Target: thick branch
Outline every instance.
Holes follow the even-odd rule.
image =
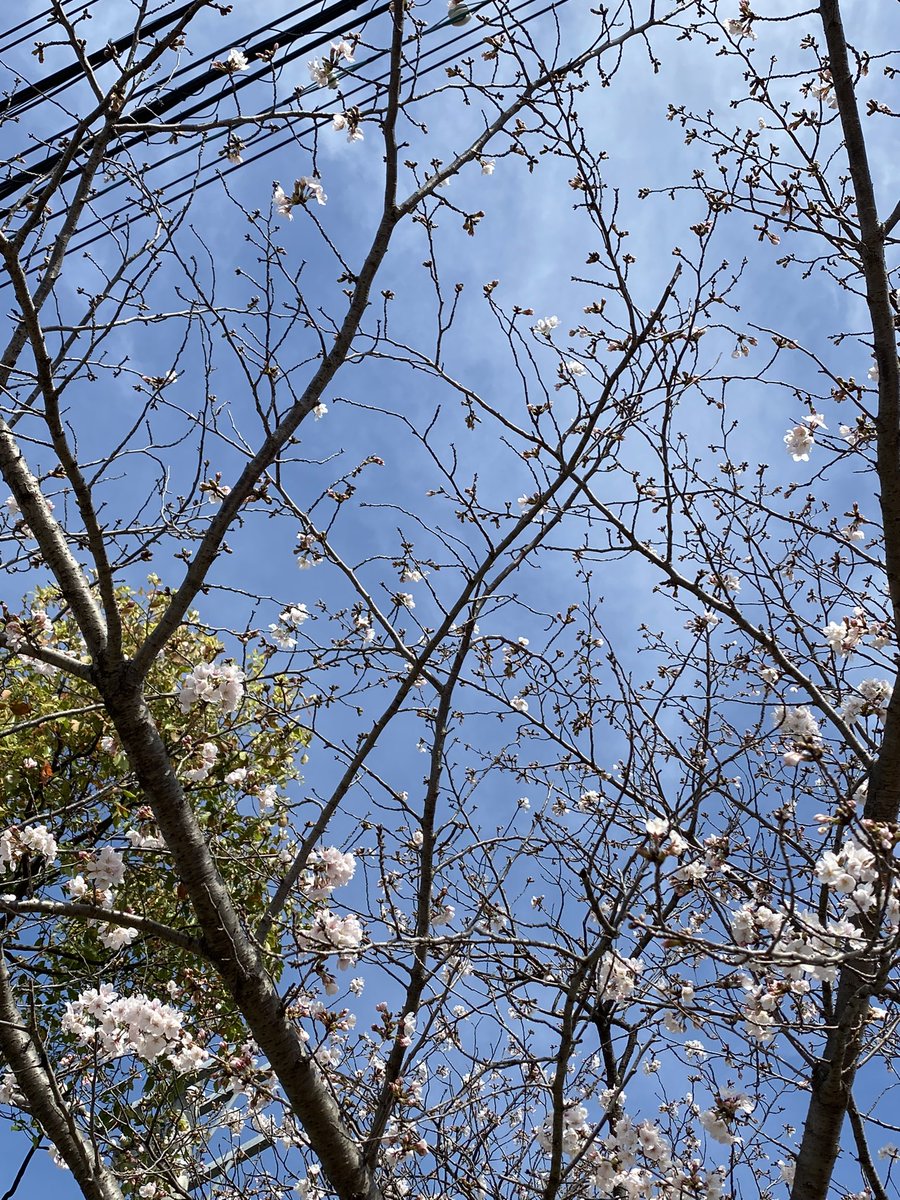
[[[118,1184],[89,1144],[84,1141],[71,1114],[64,1109],[35,1043],[14,1001],[12,984],[4,957],[0,954],[0,1052],[15,1077],[18,1089],[24,1096],[28,1110],[55,1146],[76,1180],[86,1200],[123,1200]]]
[[[864,279],[878,372],[877,459],[886,568],[895,632],[900,626],[900,376],[888,277],[884,254],[884,231],[880,223],[838,0],[821,0],[820,10],[829,56],[829,64],[855,193],[860,235],[858,250]],[[797,1161],[791,1200],[826,1200],[857,1067],[872,981],[863,976],[877,974],[878,961],[872,955],[868,963],[848,965],[842,971],[837,993],[834,1021],[821,1059],[812,1075],[812,1093]],[[896,690],[887,712],[881,750],[871,770],[864,817],[875,821],[896,821],[900,803],[900,688]]]

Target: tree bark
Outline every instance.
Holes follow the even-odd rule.
[[[13,999],[13,990],[4,955],[0,952],[0,1053],[15,1077],[17,1086],[25,1098],[27,1109],[56,1149],[74,1177],[86,1200],[124,1200],[114,1177],[105,1167],[99,1156],[82,1136],[73,1117],[65,1108],[33,1037]]]
[[[855,196],[860,238],[856,248],[863,274],[878,371],[877,460],[886,568],[896,637],[900,622],[900,380],[890,287],[884,253],[884,227],[880,222],[843,25],[839,0],[821,0],[819,8],[828,51],[829,63]],[[870,997],[881,969],[877,948],[858,961],[845,965],[839,978],[833,1020],[822,1056],[811,1077],[811,1097],[796,1163],[792,1200],[826,1200],[859,1060]],[[896,822],[900,808],[900,688],[896,687],[886,717],[882,746],[871,770],[863,818],[880,822]],[[878,929],[865,931],[875,940]]]
[[[331,1093],[277,993],[258,947],[253,943],[233,904],[179,780],[131,669],[126,667],[116,676],[100,677],[97,682],[132,768],[149,804],[194,908],[203,936],[205,949],[279,1081],[337,1195],[343,1200],[379,1200],[380,1193]]]

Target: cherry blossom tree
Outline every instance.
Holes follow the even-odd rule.
[[[900,797],[895,679],[900,572],[900,420],[893,260],[889,86],[898,69],[883,16],[845,33],[839,3],[758,14],[747,0],[543,9],[497,4],[337,6],[294,24],[281,12],[253,35],[225,5],[108,7],[128,28],[93,34],[90,13],[53,1],[43,29],[6,40],[17,78],[0,110],[6,157],[0,253],[9,320],[1,368],[0,466],[8,491],[0,536],[7,588],[0,644],[4,809],[0,838],[0,1105],[7,1120],[69,1172],[84,1197],[539,1198],[714,1200],[727,1195],[888,1195],[892,1186],[900,894],[895,863]],[[636,177],[601,105],[637,90],[662,115]],[[527,241],[503,237],[512,205]]]

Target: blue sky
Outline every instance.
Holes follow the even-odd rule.
[[[482,285],[500,279],[494,297],[508,314],[515,304],[535,311],[519,328],[552,382],[558,353],[580,348],[566,332],[580,323],[592,289],[573,283],[595,238],[583,214],[573,214],[568,164],[546,156],[532,174],[500,137],[493,175],[472,164],[450,182],[446,197],[465,212],[485,211],[474,237],[466,236],[459,213],[438,211],[435,255],[448,292],[463,284],[457,316],[445,340],[445,360],[455,379],[480,391],[500,412],[520,412],[523,392],[503,340],[489,316]],[[376,598],[388,605],[401,531],[438,562],[444,553],[434,532],[447,506],[424,493],[435,486],[435,469],[423,446],[402,436],[401,418],[422,430],[440,406],[437,431],[458,446],[461,478],[478,477],[482,494],[501,506],[534,489],[526,463],[499,448],[497,428],[465,429],[455,394],[436,380],[389,359],[348,363],[324,398],[330,411],[320,422],[305,422],[284,481],[301,506],[364,458],[376,454],[386,465],[368,468],[358,477],[352,517],[336,524],[335,546],[362,573]],[[636,261],[633,278],[639,304],[650,310],[673,269],[673,244],[691,245],[690,225],[703,217],[694,196],[635,198],[638,188],[680,185],[707,156],[697,144],[686,149],[677,123],[665,120],[670,101],[703,111],[714,104],[727,124],[730,100],[741,86],[741,64],[663,30],[652,40],[662,68],[653,75],[639,46],[629,46],[612,88],[590,87],[578,101],[579,113],[594,142],[608,153],[603,183],[620,193],[622,217]],[[228,539],[234,553],[215,566],[201,618],[215,625],[265,627],[287,603],[326,601],[330,610],[350,601],[347,583],[323,566],[300,574],[293,560],[297,521],[256,515]],[[750,261],[736,294],[742,310],[727,319],[736,328],[779,323],[800,339],[820,342],[822,329],[862,325],[860,303],[829,285],[802,288],[773,262],[786,249],[760,242],[748,216],[734,213],[721,221],[714,257]],[[203,348],[194,338],[183,344],[184,321],[132,329],[117,342],[129,359],[123,375],[104,370],[102,406],[88,388],[75,389],[73,404],[83,407],[81,445],[105,444],[115,423],[125,429],[135,411],[137,376],[179,371],[159,427],[168,436],[187,433],[198,401]],[[357,262],[373,227],[381,178],[381,148],[373,127],[353,146],[326,125],[320,131],[315,157],[329,203],[312,211],[352,264]],[[208,281],[215,265],[217,307],[244,302],[260,285],[252,222],[214,185],[198,195],[183,239]],[[423,261],[433,257],[420,225],[408,223],[399,230],[378,289],[391,289],[391,336],[400,344],[429,346],[434,339],[435,301]],[[786,456],[781,437],[805,411],[790,388],[748,384],[730,391],[729,412],[741,421],[740,450],[752,466],[767,461],[786,485],[807,469]],[[611,643],[635,645],[635,597],[640,597],[640,621],[680,632],[682,623],[644,565],[631,556],[603,573],[604,617]],[[209,385],[222,409],[221,436],[208,443],[210,469],[230,481],[241,464],[240,435],[252,441],[259,431],[234,362],[216,346],[217,368]],[[343,293],[333,261],[301,211],[293,222],[273,225],[287,265],[302,262],[313,309],[338,312]],[[447,92],[422,106],[428,137],[406,125],[410,157],[449,159],[479,127],[480,112]],[[229,191],[246,209],[267,212],[275,179],[288,190],[295,179],[311,173],[313,158],[308,139],[228,176]],[[543,637],[544,613],[564,610],[573,590],[571,567],[547,556],[539,577],[525,577],[514,629],[521,636]],[[225,19],[210,14],[199,21],[192,51],[243,44],[242,30],[278,15],[281,5],[243,5]],[[399,724],[378,760],[398,777],[422,776],[416,745],[423,727],[412,713]],[[152,461],[127,460],[107,491],[111,507],[126,506],[157,473]],[[39,1160],[19,1195],[68,1194],[66,1178]],[[94,46],[121,32],[126,6],[101,4],[88,30]],[[313,746],[303,790],[326,796],[338,767]],[[173,496],[185,486],[195,454],[191,440],[166,452]],[[862,346],[850,341],[830,354],[836,369],[863,379],[870,363]],[[453,570],[415,586],[417,620],[434,620],[431,586],[446,599]],[[59,128],[60,114],[38,109],[5,136],[8,146],[27,133],[46,134]],[[314,336],[297,331],[286,353],[301,385],[316,349]],[[561,10],[564,39],[576,44],[594,19],[585,5],[569,4]],[[176,265],[166,258],[150,292],[162,307],[175,307]],[[682,414],[686,434],[706,450],[711,412],[699,404]],[[732,334],[713,330],[703,351],[731,373]],[[72,303],[76,285],[95,286],[95,269],[76,258],[62,285]],[[886,195],[896,184],[895,156],[882,151],[875,129],[876,171]],[[528,338],[531,320],[553,314],[561,320],[552,345]],[[279,96],[309,81],[302,59],[279,80]],[[792,363],[790,384],[801,391],[817,387],[813,368]],[[859,497],[839,475],[824,486],[840,506]],[[637,444],[625,456],[635,471],[651,471],[653,455]],[[768,28],[766,48],[794,54],[776,26]],[[27,45],[6,65],[34,72]],[[420,11],[430,23],[443,19],[444,6],[433,0]],[[178,565],[162,555],[154,568],[174,582]],[[484,618],[485,631],[506,629],[508,613]],[[13,605],[26,582],[12,578],[4,598]],[[332,97],[308,93],[302,103],[331,105]],[[834,407],[824,415],[832,431],[844,416]],[[269,597],[257,607],[248,607],[245,590]],[[874,22],[873,8],[861,7],[853,18]],[[495,803],[509,809],[517,797],[502,792]],[[333,718],[328,734],[340,737],[342,717]],[[92,248],[102,263],[106,252],[102,243]],[[137,584],[144,567],[127,573]],[[350,819],[334,833],[356,829]]]

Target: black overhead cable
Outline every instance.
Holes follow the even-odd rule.
[[[214,82],[221,85],[223,74],[208,66],[197,76],[134,110],[123,125],[148,123],[156,121],[185,100],[206,89]],[[338,0],[321,12],[262,40],[246,47],[247,55],[268,55],[275,51],[285,38],[289,43],[306,34],[316,32],[325,21],[335,20],[362,7],[366,0]],[[21,170],[0,184],[0,200],[6,199],[50,173],[63,157],[63,151],[57,151],[25,170]],[[259,72],[237,79],[232,77],[233,91],[241,90],[269,72],[265,65]],[[193,115],[220,97],[217,92],[178,116]],[[127,149],[144,138],[145,134],[139,134],[129,141],[122,143],[120,149]],[[308,48],[308,46],[286,58],[286,62]],[[77,170],[65,177],[71,178]]]
[[[222,55],[235,43],[230,44],[204,54],[203,62],[199,64],[189,62],[172,72],[169,78],[170,82],[196,71],[203,72],[205,63]],[[279,18],[280,21],[288,20],[308,10],[322,0],[305,0],[305,2]],[[259,36],[265,32],[277,33],[270,22],[260,26],[246,35],[246,40]],[[142,96],[154,93],[157,85],[150,83],[136,91],[134,98],[139,100]],[[21,111],[26,111],[47,97],[43,94],[25,104]],[[81,80],[80,68],[75,63],[75,73],[68,86]],[[73,125],[56,135],[56,141],[73,131],[77,127]],[[37,153],[42,147],[36,146],[23,153]],[[135,35],[132,33],[127,40],[133,39]],[[36,87],[43,87],[39,82]]]
[[[46,26],[52,14],[52,10],[47,9],[24,20],[17,25],[3,31],[3,37],[11,36],[37,23]],[[0,46],[0,54],[6,53],[31,37],[34,33],[28,33],[13,41]],[[81,12],[85,12],[97,4],[100,0],[83,0],[79,7]]]
[[[156,193],[161,203],[172,204],[190,196],[220,179],[227,177],[281,149],[292,145],[295,140],[293,135],[288,135],[254,154],[249,155],[239,164],[212,169],[212,164],[207,165],[208,173],[206,178],[198,179],[196,170],[192,170],[169,181]],[[426,52],[423,58],[441,54],[445,55],[416,73],[418,78],[423,78],[447,65],[458,61],[461,56],[478,45],[482,39],[482,30],[462,30],[453,38]],[[93,229],[100,229],[93,236],[72,243],[72,252],[84,250],[107,237],[111,231],[119,232],[145,218],[146,213],[142,211],[122,218],[111,226],[106,218],[98,216],[80,232],[87,234]],[[567,0],[552,0],[552,2],[523,18],[523,23],[528,23],[562,6]],[[153,164],[147,164],[147,170],[164,166],[191,152],[191,146],[171,154]],[[275,136],[278,131],[274,130],[255,138],[254,147]],[[370,87],[370,81],[363,81],[346,96],[351,100],[355,93]],[[388,53],[385,49],[359,65],[365,67]],[[449,26],[450,22],[444,21],[426,31],[427,35]],[[518,12],[529,7],[533,0],[524,0],[511,11]],[[120,185],[112,183],[100,196]],[[180,184],[188,185],[179,192],[171,193]],[[472,10],[484,6],[487,0],[482,0],[481,4],[471,6]],[[330,115],[330,108],[322,108],[322,116]],[[456,44],[462,41],[468,42],[462,48]],[[0,291],[7,285],[0,282]],[[380,80],[388,78],[386,72]],[[384,11],[391,7],[386,3]]]
[[[295,139],[290,135],[249,156],[241,163],[225,168],[206,163],[207,178],[198,180],[196,171],[192,170],[166,182],[156,193],[162,203],[174,203],[219,180],[292,144]],[[458,31],[455,36],[426,52],[423,59],[443,54],[441,58],[416,73],[418,78],[422,78],[450,63],[458,61],[461,56],[477,47],[483,36],[481,28]],[[82,234],[90,233],[91,229],[100,229],[94,235],[72,243],[71,252],[84,250],[109,236],[110,232],[121,232],[147,215],[143,210],[110,223],[109,216],[98,216],[81,230]],[[566,0],[552,0],[537,11],[521,17],[522,22],[528,24],[549,12],[562,7]],[[172,153],[155,163],[144,164],[143,170],[147,171],[168,165],[193,149],[189,146]],[[374,81],[360,81],[357,87],[345,93],[346,99],[354,99],[357,94],[387,78],[387,72]],[[387,50],[381,50],[357,66],[368,66],[387,55]],[[255,146],[276,136],[278,129],[272,129],[253,140]],[[453,25],[446,19],[426,30],[426,36]],[[513,14],[529,8],[533,0],[523,0],[513,8]],[[98,199],[122,185],[113,182],[96,195]],[[389,9],[387,3],[383,8],[369,14],[366,21]],[[473,11],[485,6],[486,0],[470,6]],[[304,92],[323,90],[313,85],[308,85]],[[188,184],[182,191],[171,194],[180,184]],[[329,115],[329,109],[324,106],[321,110],[323,117]],[[0,282],[0,291],[4,290],[9,281]],[[468,44],[459,46],[460,41]]]
[[[56,71],[36,83],[21,88],[5,99],[0,100],[0,117],[12,110],[21,110],[33,102],[47,98],[48,93],[54,92],[83,76],[82,65],[76,61]],[[102,66],[114,56],[126,51],[139,39],[152,36],[169,25],[174,24],[192,8],[195,0],[190,0],[178,9],[155,19],[114,42],[109,42],[104,47],[88,56],[87,62],[94,69]]]

